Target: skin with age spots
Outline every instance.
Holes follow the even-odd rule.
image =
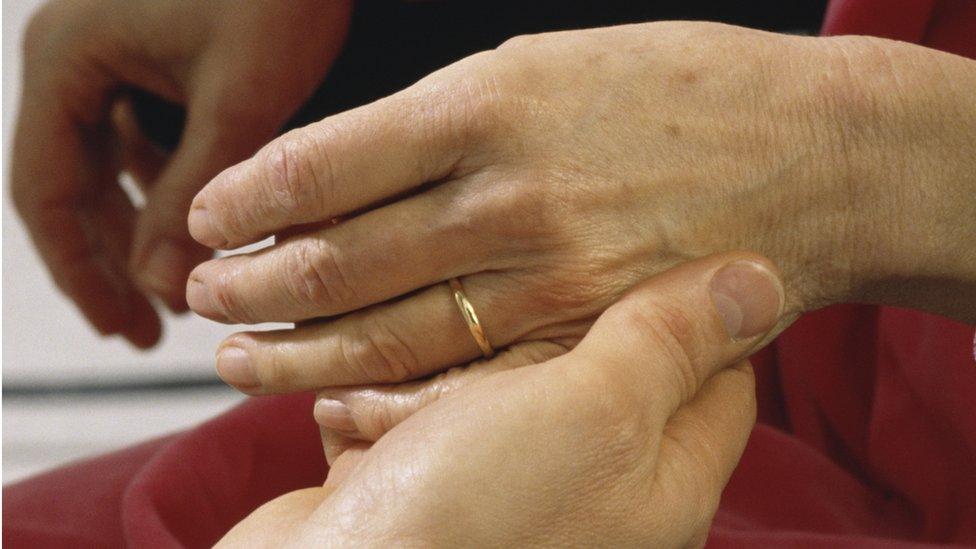
[[[668,23],[526,37],[444,69],[402,93],[287,135],[251,160],[221,174],[195,200],[190,232],[203,243],[233,246],[292,225],[309,228],[264,252],[205,264],[195,271],[192,304],[200,313],[227,322],[330,317],[289,331],[235,334],[222,349],[244,349],[259,393],[319,388],[316,411],[332,472],[324,487],[287,495],[261,508],[229,534],[225,543],[259,540],[275,524],[288,524],[287,541],[299,545],[355,540],[357,544],[526,544],[692,546],[704,543],[710,516],[751,424],[751,384],[724,387],[712,411],[646,413],[663,400],[696,401],[723,375],[705,375],[696,365],[734,363],[728,355],[712,363],[709,348],[756,349],[803,311],[850,299],[913,306],[964,319],[976,320],[974,157],[966,153],[976,119],[974,62],[905,44],[867,38],[803,39],[698,23]],[[767,266],[747,267],[726,256],[687,263],[648,282],[647,302],[628,298],[606,310],[580,344],[570,351],[593,321],[630,283],[691,258],[738,246],[760,249],[778,261],[782,283],[759,292]],[[427,379],[390,385],[468,361],[479,353],[453,309],[443,280],[460,275],[492,341],[507,351]],[[641,391],[641,376],[658,364],[673,377],[663,385]],[[740,299],[751,294],[756,303],[779,304],[779,313],[767,323]],[[346,221],[330,228],[315,227],[316,220],[351,212]],[[292,171],[270,170],[271,159],[302,152],[287,162]],[[676,462],[664,458],[669,442],[680,448]],[[711,300],[683,300],[707,287]],[[608,350],[597,358],[588,353],[596,344]],[[262,201],[278,190],[289,200]]]
[[[397,94],[291,132],[275,140],[250,159],[221,173],[195,197],[189,223],[191,234],[205,245],[231,248],[291,229],[291,235],[268,249],[206,262],[192,272],[186,298],[197,313],[221,322],[239,323],[323,321],[270,332],[243,332],[226,339],[218,353],[218,372],[245,392],[260,394],[355,384],[398,382],[428,375],[473,360],[482,354],[457,313],[445,281],[459,276],[494,347],[535,341],[578,340],[597,316],[637,281],[688,259],[728,249],[757,249],[781,266],[790,316],[837,302],[868,301],[914,306],[976,319],[976,304],[949,296],[945,288],[972,288],[976,229],[960,240],[958,227],[976,224],[965,192],[973,187],[973,156],[961,153],[976,121],[964,86],[933,85],[950,73],[962,82],[976,82],[972,61],[910,45],[873,38],[787,36],[709,23],[667,22],[520,37],[443,69]],[[930,195],[928,201],[905,201],[917,191],[920,170]],[[919,283],[939,280],[939,289]]]

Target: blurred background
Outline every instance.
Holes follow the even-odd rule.
[[[245,398],[220,383],[213,370],[213,350],[232,329],[190,316],[164,318],[164,339],[154,351],[137,352],[118,339],[100,339],[68,301],[55,290],[8,200],[4,199],[2,215],[3,261],[3,483],[9,483],[56,465],[191,426],[230,407]],[[715,2],[711,0],[496,0],[483,2],[371,0],[356,3],[345,48],[319,89],[286,126],[296,127],[399,90],[428,73],[472,53],[494,47],[513,35],[665,19],[712,20],[784,32],[816,34],[823,18],[826,0],[749,0],[741,2]],[[7,168],[20,88],[20,45],[25,24],[43,0],[3,2],[3,161]],[[172,144],[179,138],[182,116],[180,109],[146,99],[140,110],[148,132],[161,144]]]
[[[165,336],[159,347],[147,352],[137,351],[119,339],[102,339],[84,320],[71,303],[57,292],[33,249],[6,193],[11,144],[19,97],[21,64],[20,47],[23,31],[31,13],[44,2],[40,0],[20,0],[2,3],[3,21],[2,109],[3,128],[4,198],[2,205],[3,282],[2,323],[3,412],[3,483],[8,484],[34,472],[89,455],[194,425],[243,399],[241,395],[220,383],[214,371],[213,353],[219,341],[232,329],[191,315],[165,318]]]

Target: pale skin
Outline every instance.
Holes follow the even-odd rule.
[[[325,486],[289,493],[262,506],[228,533],[221,545],[258,547],[381,546],[453,547],[462,546],[541,546],[683,547],[703,544],[723,489],[744,448],[754,421],[755,401],[751,368],[743,360],[778,322],[782,309],[782,288],[769,262],[756,255],[732,252],[684,264],[643,283],[604,313],[572,352],[542,363],[520,367],[504,358],[470,366],[450,391],[397,424],[380,425],[367,414],[357,415],[364,430],[375,433],[357,442],[329,440],[332,468]]]
[[[217,368],[226,381],[249,393],[284,392],[344,385],[398,382],[434,373],[479,357],[480,352],[454,308],[445,280],[460,276],[494,346],[544,341],[573,345],[599,313],[637,281],[687,259],[729,249],[756,249],[782,268],[789,317],[836,302],[874,302],[921,308],[976,321],[976,155],[971,154],[976,133],[976,61],[882,39],[793,37],[706,23],[655,23],[524,37],[442,69],[401,93],[286,134],[244,162],[221,172],[193,201],[188,222],[192,236],[214,248],[234,248],[274,233],[291,236],[262,251],[206,262],[191,273],[186,299],[198,314],[224,322],[304,322],[296,329],[234,334],[219,349]]]

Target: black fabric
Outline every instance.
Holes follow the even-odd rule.
[[[354,10],[351,31],[346,46],[330,72],[313,96],[283,129],[301,126],[330,114],[366,103],[404,88],[436,69],[476,52],[496,47],[506,39],[516,35],[660,20],[710,20],[775,31],[815,34],[821,25],[828,0],[763,0],[741,1],[671,0],[644,1],[544,0],[451,0],[424,2],[404,2],[392,0],[360,0]],[[138,90],[131,90],[138,118],[150,137],[170,150],[178,143],[184,117],[182,107],[169,104]]]

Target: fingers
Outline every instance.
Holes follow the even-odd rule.
[[[252,158],[222,172],[194,198],[189,218],[190,231],[196,240],[213,248],[233,248],[256,241],[290,226],[328,220],[354,211],[446,176],[454,167],[461,153],[450,119],[452,109],[443,107],[448,98],[420,94],[407,90],[368,105],[342,113],[284,135],[267,145]]]
[[[708,526],[719,504],[720,496],[740,459],[755,423],[756,403],[753,371],[747,361],[719,372],[705,382],[698,394],[671,417],[665,427],[658,455],[654,494],[663,502],[669,502],[673,511],[696,522],[698,531],[707,536]]]
[[[448,285],[442,282],[401,300],[383,303],[330,321],[305,325],[294,329],[234,334],[223,343],[217,353],[217,371],[225,381],[250,394],[289,392],[335,386],[393,383],[421,377],[480,357],[481,353],[458,309]],[[508,296],[499,274],[484,273],[464,278],[465,292],[477,311],[490,342],[497,347],[503,347],[525,336],[530,318],[517,301]]]
[[[726,366],[737,362],[749,354],[779,322],[783,307],[783,289],[773,265],[766,259],[751,253],[734,252],[716,255],[683,264],[642,283],[604,313],[572,354],[572,360],[577,364],[601,369],[624,380],[626,390],[635,391],[638,398],[659,408],[655,417],[666,418],[683,403],[690,399],[707,379]]]
[[[202,264],[191,274],[187,292],[188,303],[195,312],[211,319],[227,322],[289,322],[340,314],[390,299],[450,278],[483,270],[485,258],[491,258],[494,269],[504,262],[502,248],[490,240],[463,228],[467,221],[462,209],[457,208],[455,191],[448,185],[414,197],[368,212],[335,225],[295,235],[276,245],[253,253],[218,259]]]
[[[695,392],[701,381],[755,346],[767,331],[756,323],[776,320],[782,298],[779,282],[760,258],[747,254],[735,254],[690,263],[658,277],[646,285],[650,290],[640,289],[610,309],[601,321],[604,328],[589,333],[593,355],[582,359],[595,364],[610,362],[621,368],[637,368],[633,363],[649,364],[641,375],[652,387],[644,390],[660,392],[674,399],[655,399],[673,409]],[[291,330],[242,333],[229,337],[217,352],[217,371],[225,381],[250,394],[286,392],[336,386],[399,382],[424,376],[477,358],[481,353],[456,307],[446,284],[441,283],[397,301],[383,303],[328,322],[307,325]],[[513,293],[500,273],[482,273],[464,278],[465,289],[493,346],[501,348],[524,337],[534,327],[519,293]],[[742,310],[730,296],[745,286],[757,292],[770,311]],[[738,339],[729,336],[718,309],[726,310]],[[731,265],[717,281],[712,293],[710,282],[725,260]]]
[[[146,203],[139,216],[135,230],[131,267],[137,281],[144,290],[161,298],[170,309],[178,312],[187,310],[185,299],[186,280],[191,270],[199,263],[211,257],[212,252],[194,241],[189,234],[186,223],[186,215],[193,197],[206,181],[224,167],[245,157],[271,136],[276,128],[276,123],[259,117],[241,121],[241,127],[233,127],[234,121],[218,119],[215,113],[193,110],[192,105],[187,124],[179,145],[166,166],[146,194]]]
[[[138,347],[149,347],[158,340],[160,333],[159,320],[148,301],[131,285],[124,269],[134,211],[123,193],[114,183],[115,169],[108,138],[104,131],[80,126],[61,99],[49,97],[43,90],[26,90],[17,127],[13,155],[12,198],[31,238],[58,288],[74,302],[92,325],[103,335],[120,333]]]
[[[97,261],[103,264],[124,291],[129,309],[129,320],[120,328],[119,333],[138,348],[150,348],[161,338],[162,330],[160,318],[152,304],[131,282],[127,275],[126,268],[136,214],[136,211],[125,192],[114,181],[105,186],[103,193],[92,207],[94,208],[91,218],[94,230],[92,234],[98,243],[95,248]]]
[[[164,169],[168,156],[163,152],[144,135],[137,120],[132,102],[129,98],[122,98],[113,105],[111,116],[112,124],[120,145],[121,167],[132,176],[143,192],[155,180]]]
[[[539,504],[549,489],[564,501],[580,501],[579,494],[596,494],[596,501],[639,505],[623,521],[614,513],[614,533],[635,544],[669,544],[685,540],[711,518],[723,487],[744,446],[755,415],[754,385],[747,366],[727,367],[740,361],[777,326],[783,305],[782,288],[773,266],[762,257],[745,253],[727,253],[690,262],[646,281],[603,314],[576,350],[541,364],[495,373],[470,383],[454,397],[443,398],[418,411],[381,438],[345,481],[360,488],[355,493],[342,489],[311,518],[326,524],[328,515],[347,509],[388,517],[396,506],[382,494],[438,493],[437,510],[450,509],[469,518],[486,510],[485,501],[517,502],[516,522],[556,524],[559,531],[573,531],[580,518],[601,513],[604,505],[573,513]],[[647,530],[648,517],[665,518],[661,531]],[[493,527],[480,535],[498,534],[498,520],[480,521]],[[468,491],[455,491],[459,478]],[[595,540],[606,539],[606,531],[597,531]],[[366,425],[354,416],[356,430]],[[472,534],[466,530],[458,539],[470,539]]]
[[[431,402],[441,399],[477,381],[495,373],[545,361],[565,353],[567,349],[565,344],[548,341],[535,341],[515,345],[488,360],[478,361],[466,366],[453,368],[432,378],[402,384],[328,389],[319,392],[314,411],[314,417],[321,426],[334,431],[347,440],[357,439],[374,441],[411,415]]]

